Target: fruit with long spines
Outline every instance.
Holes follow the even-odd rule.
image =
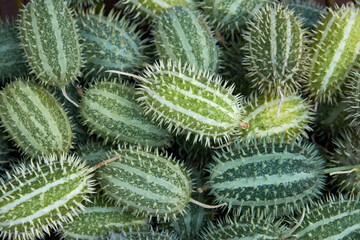
[[[124,143],[139,144],[143,146],[160,147],[170,145],[172,137],[166,129],[159,128],[156,124],[152,122],[150,118],[144,115],[143,110],[138,105],[135,99],[135,94],[136,90],[134,86],[118,80],[116,77],[108,81],[97,81],[88,88],[82,98],[80,105],[80,115],[83,122],[90,130],[90,134],[94,133],[100,137],[104,138],[105,142],[117,143],[121,142]]]
[[[239,131],[242,120],[243,109],[240,95],[232,96],[233,87],[226,87],[220,76],[197,70],[181,63],[173,64],[169,61],[166,65],[161,61],[156,64],[148,68],[140,79],[143,80],[137,92],[137,100],[144,109],[147,115],[151,115],[153,120],[158,122],[161,125],[165,125],[170,132],[181,133],[186,134],[187,138],[193,137],[194,142],[204,140],[205,146],[210,146],[212,142],[221,143],[228,140],[230,135],[234,134]]]
[[[3,125],[10,137],[16,144],[20,148],[22,152],[31,157],[36,157],[40,155],[48,155],[52,154],[59,155],[64,152],[68,152],[72,146],[73,135],[72,128],[68,117],[64,109],[51,93],[44,88],[34,83],[28,79],[26,80],[20,79],[9,84],[0,91],[0,115]]]
[[[293,138],[308,137],[306,130],[307,131],[311,130],[309,123],[313,121],[313,113],[310,109],[310,105],[307,101],[303,99],[297,94],[291,94],[285,95],[283,99],[279,97],[257,97],[256,93],[248,99],[245,111],[246,113],[243,118],[243,121],[249,123],[249,129],[242,129],[242,133],[238,136],[242,138],[244,137],[251,138],[255,136],[259,138],[263,138],[267,136],[277,136],[278,140],[283,134],[286,141],[291,141]],[[277,114],[280,101],[281,101],[280,113],[277,118]]]
[[[93,6],[101,2],[101,0],[67,0],[69,6],[72,7],[82,7]]]
[[[109,157],[119,156],[119,159],[106,165],[97,171],[98,180],[103,191],[108,198],[116,201],[117,205],[121,205],[136,213],[150,218],[156,216],[160,219],[173,219],[176,215],[184,212],[191,198],[192,184],[188,171],[171,156],[160,154],[156,149],[153,153],[150,149],[135,148],[131,147],[121,147],[116,151],[109,154]]]
[[[302,76],[304,76],[304,67],[306,70],[306,50],[305,45],[306,43],[305,32],[302,28],[302,22],[294,16],[294,12],[281,5],[266,5],[259,10],[247,24],[247,30],[244,35],[246,43],[244,47],[245,54],[243,63],[249,72],[247,76],[252,80],[252,88],[255,88],[261,95],[272,96],[278,95],[278,87],[284,94],[293,93],[299,90],[301,86]]]
[[[352,72],[359,70],[360,36],[360,10],[356,8],[344,6],[335,10],[329,9],[326,15],[322,18],[316,31],[313,35],[310,45],[310,56],[309,71],[306,82],[304,86],[305,91],[313,101],[321,103],[331,103],[335,101],[337,97],[344,95],[344,88],[347,82],[353,80]]]
[[[156,228],[154,229],[153,227],[149,226],[148,227],[140,228],[133,228],[126,231],[124,230],[123,229],[122,233],[117,233],[113,232],[110,234],[108,239],[111,240],[123,239],[130,240],[179,240],[179,239],[176,235],[172,234],[167,231],[160,231]]]
[[[38,0],[31,0],[22,10],[19,25],[20,38],[28,61],[32,71],[43,84],[58,86],[62,88],[74,81],[82,74],[80,70],[83,64],[80,41],[77,25],[73,15],[73,11],[68,7],[66,1]]]
[[[291,215],[320,196],[325,184],[325,176],[318,173],[324,168],[325,161],[319,153],[314,144],[293,140],[291,143],[284,143],[284,137],[279,141],[268,138],[261,140],[254,139],[247,139],[224,148],[213,155],[214,163],[210,164],[209,169],[210,175],[208,183],[211,194],[215,195],[217,202],[224,202],[228,204],[229,209],[235,210],[236,213],[244,212],[253,216],[271,216],[276,217],[283,214]]]
[[[201,70],[207,70],[211,72],[216,72],[219,64],[219,53],[214,36],[206,22],[199,12],[188,7],[182,6],[176,6],[163,11],[162,13],[156,21],[156,23],[153,34],[154,36],[157,53],[163,62],[170,60],[174,63],[180,61]]]
[[[13,21],[6,20],[4,22],[0,20],[0,79],[3,81],[17,77],[24,76],[29,72],[23,50],[21,45],[21,41],[18,38],[18,32],[15,25]]]
[[[349,81],[346,85],[345,96],[347,106],[344,111],[348,113],[347,114],[346,120],[350,121],[350,126],[354,128],[357,133],[360,134],[360,73],[358,72],[353,72],[353,81]]]
[[[143,39],[143,34],[141,30],[138,30],[138,24],[131,22],[119,13],[115,13],[113,9],[109,14],[105,16],[105,10],[103,5],[100,11],[96,11],[96,8],[91,8],[90,10],[82,11],[78,14],[78,20],[79,32],[82,39],[84,56],[87,60],[83,69],[85,79],[92,77],[101,77],[111,75],[105,70],[134,71],[147,65],[148,59],[146,52],[149,44],[147,39]]]
[[[44,237],[44,232],[49,233],[49,229],[58,229],[65,223],[72,221],[74,216],[84,209],[83,202],[88,200],[87,194],[93,192],[93,180],[91,180],[91,175],[83,162],[78,158],[68,155],[61,155],[59,158],[52,156],[32,161],[27,164],[20,164],[14,169],[11,175],[8,171],[6,182],[1,178],[0,209],[0,237],[21,240],[40,238]]]
[[[94,142],[90,141],[86,143],[85,144],[79,145],[78,149],[74,153],[81,158],[88,166],[92,167],[108,159],[107,154],[114,149],[111,145],[107,145],[102,142]]]

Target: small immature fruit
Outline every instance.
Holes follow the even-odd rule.
[[[148,224],[148,221],[143,217],[139,216],[135,216],[117,207],[110,203],[106,203],[99,197],[93,201],[95,203],[89,203],[85,204],[85,209],[78,217],[74,218],[74,221],[68,224],[64,225],[61,231],[62,237],[64,239],[70,240],[75,239],[91,240],[109,237],[108,234],[113,231],[114,232],[120,233],[123,229],[127,230],[127,228],[144,226]]]
[[[319,201],[312,209],[307,211],[304,220],[290,239],[293,240],[333,239],[335,240],[342,239],[360,239],[360,204],[357,198],[353,197],[346,199],[341,195],[337,198],[331,195],[327,197],[326,201]]]
[[[171,135],[164,129],[160,128],[147,117],[143,114],[143,110],[139,107],[135,100],[135,87],[114,79],[112,81],[96,82],[89,87],[84,95],[80,104],[80,114],[83,121],[89,128],[91,132],[103,137],[106,143],[108,141],[113,143],[124,142],[135,144],[139,144],[143,146],[160,147],[169,145],[171,140]]]
[[[0,19],[0,75],[0,79],[4,80],[5,79],[9,79],[25,75],[29,72],[26,65],[26,58],[24,57],[24,53],[21,46],[21,42],[18,38],[18,32],[13,22],[8,21],[2,22]]]
[[[0,237],[5,238],[22,240],[40,238],[44,237],[44,231],[48,233],[50,229],[56,229],[60,227],[65,223],[73,220],[73,216],[78,214],[84,207],[81,201],[88,200],[86,194],[93,192],[93,183],[87,170],[83,162],[78,158],[71,156],[62,155],[58,160],[54,155],[40,160],[33,160],[28,164],[21,164],[14,169],[12,174],[7,173],[8,179],[5,181],[1,179],[2,186],[0,188]]]
[[[246,43],[244,48],[245,52],[244,64],[249,71],[248,76],[252,81],[252,87],[257,89],[261,95],[269,95],[273,96],[277,94],[277,89],[279,86],[283,93],[294,92],[300,88],[300,83],[299,78],[303,72],[304,60],[305,62],[305,30],[302,29],[302,22],[297,19],[293,12],[281,5],[267,5],[258,11],[248,23],[248,30],[244,36]]]
[[[69,119],[65,111],[55,98],[55,97],[42,87],[27,80],[18,80],[9,84],[1,90],[0,97],[0,116],[6,130],[12,139],[21,150],[27,155],[31,157],[36,157],[40,155],[47,155],[52,154],[59,155],[64,152],[68,152],[72,145],[73,133]]]
[[[79,146],[75,153],[78,156],[89,166],[92,167],[108,159],[107,155],[112,149],[112,147],[101,142],[89,142],[87,143]]]
[[[128,20],[119,13],[117,14],[112,11],[106,16],[104,16],[104,8],[103,7],[97,15],[96,12],[96,8],[92,8],[87,12],[80,12],[78,18],[79,31],[80,35],[83,39],[83,49],[84,55],[87,60],[83,71],[85,78],[92,75],[92,77],[109,76],[109,73],[104,72],[107,70],[134,71],[146,65],[148,59],[146,56],[145,51],[148,46],[147,40],[142,40],[142,33],[136,29],[139,25],[132,23]]]
[[[310,121],[313,119],[312,114],[309,110],[310,106],[307,101],[303,99],[297,94],[288,94],[283,100],[280,109],[279,117],[277,117],[277,111],[281,97],[262,97],[258,99],[256,96],[247,102],[246,113],[244,117],[244,121],[249,123],[250,127],[242,130],[241,137],[253,138],[254,137],[263,138],[267,136],[276,136],[278,140],[283,134],[286,141],[290,141],[295,138],[298,138],[302,136],[307,137],[306,130],[312,130],[309,126]]]
[[[109,198],[115,200],[118,205],[122,205],[139,214],[150,217],[155,216],[164,219],[173,218],[178,214],[184,212],[187,205],[190,200],[192,186],[189,174],[183,167],[170,156],[164,155],[160,155],[157,150],[154,153],[147,149],[124,147],[113,153],[108,156],[119,156],[119,159],[102,167],[97,173],[101,188]]]
[[[173,62],[180,61],[201,70],[207,70],[211,72],[216,72],[218,65],[218,51],[215,40],[204,18],[200,14],[200,13],[188,7],[182,6],[175,6],[164,11],[156,21],[155,29],[154,33],[156,49],[160,59],[166,62],[170,60]]]
[[[327,14],[322,20],[312,38],[310,56],[310,70],[307,83],[305,87],[307,92],[314,101],[332,103],[338,95],[342,95],[346,79],[350,77],[351,70],[359,69],[358,65],[360,49],[360,10],[352,7],[342,7],[334,11],[330,9]]]
[[[146,111],[146,114],[151,114],[154,120],[161,124],[165,124],[169,131],[178,133],[185,132],[188,140],[193,135],[194,142],[204,140],[206,146],[209,146],[211,141],[218,143],[228,140],[229,136],[235,133],[239,126],[242,116],[242,108],[240,104],[241,96],[232,96],[233,87],[226,88],[219,76],[212,75],[207,72],[198,71],[186,65],[181,65],[181,63],[173,64],[169,61],[166,65],[162,61],[149,68],[141,78],[143,82],[137,92],[139,96],[137,100]]]
[[[25,6],[22,12],[20,22],[20,36],[27,58],[32,70],[41,81],[45,84],[63,87],[72,82],[81,74],[80,69],[82,65],[81,52],[77,27],[72,11],[67,6],[66,1],[40,0],[33,0]]]
[[[272,141],[267,138],[263,140],[258,140],[254,139],[246,140],[240,143],[236,142],[234,146],[228,146],[215,154],[212,158],[216,161],[211,166],[209,170],[210,174],[209,187],[211,189],[210,193],[216,196],[216,202],[227,202],[229,207],[238,211],[250,210],[247,214],[258,216],[263,215],[272,215],[275,217],[281,214],[291,214],[310,203],[321,194],[320,190],[324,187],[325,176],[318,173],[324,166],[324,161],[314,145],[309,143],[303,143],[293,140],[290,144],[284,143],[282,138],[278,143],[274,137]]]

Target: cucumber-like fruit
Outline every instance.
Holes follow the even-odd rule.
[[[166,65],[161,61],[147,69],[141,78],[143,80],[137,92],[138,96],[137,100],[149,115],[160,124],[164,124],[170,132],[181,133],[186,134],[188,140],[192,135],[194,142],[204,140],[206,146],[210,146],[211,142],[220,143],[229,139],[229,136],[237,132],[242,118],[243,109],[241,103],[241,95],[233,96],[232,93],[234,86],[226,88],[226,83],[223,85],[221,77],[201,71],[196,70],[192,67],[179,63],[174,64],[169,61]]]
[[[75,152],[76,155],[80,157],[83,161],[87,163],[88,166],[92,167],[108,159],[107,155],[112,149],[113,151],[113,147],[109,145],[105,145],[104,143],[100,142],[90,142],[90,141],[85,144],[79,146]]]
[[[8,171],[6,180],[1,179],[0,196],[0,237],[9,239],[24,240],[44,237],[44,232],[49,233],[49,229],[57,229],[67,222],[71,222],[74,216],[83,210],[83,201],[88,200],[87,194],[93,192],[93,181],[84,164],[81,159],[68,155],[62,155],[59,158],[52,156],[36,160],[32,160],[29,164],[20,164],[14,169],[11,175]]]
[[[354,128],[358,135],[359,133],[360,135],[360,73],[358,72],[353,72],[354,79],[346,84],[345,99],[345,100],[348,104],[346,105],[348,105],[345,109],[346,114],[347,112],[346,120],[350,121],[350,126]]]
[[[83,69],[83,71],[85,78],[94,77],[101,77],[111,75],[105,70],[134,71],[147,65],[148,58],[146,55],[146,50],[149,46],[147,39],[143,39],[143,33],[138,28],[138,24],[132,21],[127,20],[121,13],[116,13],[112,10],[109,14],[105,16],[104,7],[97,11],[96,12],[96,7],[86,11],[82,11],[78,15],[78,20],[79,32],[82,39],[84,56],[87,60]]]
[[[36,157],[39,155],[47,155],[52,154],[59,155],[64,152],[68,152],[72,146],[73,133],[69,119],[65,111],[52,94],[42,87],[27,80],[18,80],[9,84],[0,91],[0,116],[3,124],[11,139],[15,141],[16,145],[27,155],[31,157]]]
[[[109,236],[111,237],[106,239],[113,240],[125,239],[128,240],[179,240],[179,239],[176,235],[172,234],[167,231],[160,231],[149,226],[150,227],[142,228],[134,228],[127,231],[122,230],[122,233],[116,233],[112,232]]]
[[[119,159],[106,165],[97,171],[98,180],[102,189],[109,199],[115,200],[117,204],[128,208],[134,212],[149,217],[156,216],[162,219],[174,218],[178,214],[183,213],[190,200],[192,185],[188,172],[175,159],[170,156],[159,154],[157,150],[153,152],[147,149],[129,147],[119,148],[116,152],[108,154],[111,156],[119,156]]]
[[[276,96],[279,88],[285,94],[294,92],[300,89],[301,85],[300,78],[303,74],[304,70],[306,53],[305,50],[305,30],[302,29],[302,21],[298,20],[292,11],[282,5],[267,5],[263,7],[254,15],[252,19],[247,22],[247,30],[243,36],[246,42],[244,49],[245,51],[244,64],[249,72],[248,76],[252,81],[252,87],[256,89],[262,95],[267,95]]]
[[[159,128],[156,124],[152,122],[150,118],[145,116],[143,111],[135,100],[135,94],[136,90],[134,86],[113,79],[109,81],[96,82],[87,89],[80,103],[80,114],[84,125],[89,126],[90,134],[94,133],[104,138],[105,142],[113,142],[111,143],[125,142],[133,144],[139,144],[143,146],[160,147],[170,145],[172,136],[164,129]]]
[[[92,6],[96,5],[96,4],[101,2],[101,0],[67,0],[69,6],[72,7],[81,7]]]
[[[216,196],[216,202],[227,203],[229,208],[234,210],[239,213],[250,210],[247,214],[256,216],[267,215],[271,215],[275,217],[281,214],[292,214],[300,209],[321,195],[320,191],[324,187],[325,181],[325,176],[318,173],[324,168],[324,161],[313,143],[302,143],[294,140],[290,143],[284,143],[283,138],[279,141],[268,138],[261,140],[255,138],[245,140],[241,142],[237,142],[232,146],[228,146],[217,152],[213,155],[214,163],[209,166],[210,177],[208,183],[211,190],[210,193]]]
[[[73,15],[73,11],[68,7],[66,1],[40,0],[32,0],[22,9],[19,27],[22,44],[29,63],[32,69],[32,73],[35,73],[42,83],[49,85],[64,87],[68,84],[76,80],[77,77],[81,75],[80,69],[83,64],[79,39],[78,29]]]
[[[155,29],[153,34],[154,36],[157,53],[162,61],[166,62],[170,60],[174,62],[179,61],[186,63],[200,70],[207,70],[214,73],[218,67],[218,51],[214,37],[205,20],[199,12],[188,7],[182,6],[175,6],[164,11],[156,21]]]

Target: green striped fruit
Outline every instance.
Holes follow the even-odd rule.
[[[41,82],[45,84],[63,87],[72,82],[81,74],[80,69],[83,64],[81,54],[81,47],[79,41],[78,31],[75,20],[73,17],[73,11],[67,7],[66,1],[38,0],[31,0],[22,11],[19,28],[20,30],[20,37],[29,63],[32,69]]]
[[[2,22],[0,19],[0,79],[2,80],[6,79],[10,79],[28,74],[28,70],[26,64],[26,58],[24,57],[24,53],[21,46],[21,42],[18,38],[18,32],[13,22],[8,21]]]
[[[329,156],[330,166],[333,167],[351,166],[360,164],[360,138],[352,128],[345,128],[340,132],[339,137],[333,139],[333,143],[335,147],[334,152],[331,152]],[[332,182],[333,183],[340,188],[341,191],[348,192],[360,193],[360,171],[358,170],[350,174],[337,174],[333,175]]]
[[[161,129],[152,122],[149,117],[144,116],[143,111],[138,105],[135,100],[135,87],[114,79],[111,81],[96,82],[89,87],[83,97],[80,104],[80,115],[85,125],[89,127],[90,133],[94,133],[104,138],[105,142],[109,141],[113,143],[126,142],[133,144],[139,144],[145,146],[159,147],[169,145],[171,140],[171,135],[165,129]]]
[[[256,216],[267,215],[271,215],[275,217],[281,214],[292,214],[305,206],[305,204],[310,203],[321,194],[320,190],[324,187],[325,181],[325,176],[318,173],[324,168],[324,160],[314,145],[309,143],[303,143],[294,140],[290,143],[284,143],[282,138],[278,143],[274,137],[272,141],[267,138],[263,140],[258,140],[255,138],[235,143],[235,145],[224,148],[213,156],[215,163],[211,164],[209,168],[210,176],[208,183],[211,190],[210,193],[216,196],[216,202],[227,203],[229,208],[234,210],[239,213],[245,211],[249,214]]]
[[[66,0],[68,1],[68,5],[72,7],[85,7],[91,5],[89,6],[93,6],[102,1],[100,0]]]
[[[345,199],[341,195],[337,198],[329,194],[325,202],[320,200],[312,209],[307,211],[304,220],[290,239],[304,240],[325,239],[332,239],[336,240],[341,239],[355,240],[360,238],[360,204],[357,198],[352,197],[349,199]]]
[[[13,174],[7,174],[8,178],[5,181],[1,179],[2,186],[0,188],[0,237],[3,238],[24,240],[44,237],[44,232],[49,233],[49,229],[56,229],[60,227],[65,223],[73,221],[73,216],[78,214],[84,207],[81,201],[88,200],[86,194],[93,192],[93,182],[84,164],[80,159],[70,156],[63,155],[59,158],[52,156],[35,161],[31,161],[28,165],[23,164],[19,165],[13,170]]]
[[[199,4],[202,9],[204,13],[216,28],[223,34],[227,36],[231,35],[235,36],[240,33],[245,24],[246,20],[252,16],[256,12],[267,2],[269,2],[272,0],[205,0],[204,2]]]
[[[294,92],[300,89],[300,76],[302,76],[305,59],[305,30],[302,29],[302,23],[294,16],[294,12],[279,4],[274,6],[267,5],[254,14],[252,20],[247,22],[248,30],[244,36],[246,43],[244,50],[246,51],[243,63],[249,71],[248,76],[252,81],[252,87],[257,89],[261,95],[276,95],[278,86],[283,93]]]
[[[218,143],[228,140],[229,136],[235,133],[239,127],[242,116],[241,96],[232,96],[233,87],[226,88],[226,83],[222,84],[221,77],[204,72],[195,70],[187,65],[173,64],[169,61],[166,65],[162,61],[149,68],[142,78],[142,83],[137,92],[139,96],[137,100],[140,104],[146,110],[146,114],[150,114],[159,124],[163,124],[167,127],[169,131],[178,133],[182,132],[187,135],[187,140],[193,136],[194,142],[204,140],[205,145],[209,146],[211,141]]]
[[[136,30],[139,25],[129,21],[119,13],[112,11],[106,16],[104,16],[104,6],[97,15],[96,12],[96,8],[91,8],[88,12],[83,11],[78,15],[79,31],[80,35],[83,39],[83,49],[84,55],[87,60],[83,72],[85,74],[85,78],[90,76],[91,77],[109,76],[110,75],[104,71],[108,70],[131,71],[141,68],[147,64],[148,59],[145,52],[148,47],[148,40],[142,40],[142,31]]]
[[[188,172],[177,162],[170,156],[164,155],[160,155],[157,150],[153,152],[147,149],[124,147],[108,156],[120,156],[117,160],[104,166],[97,172],[100,185],[103,190],[108,197],[116,201],[118,205],[122,205],[135,213],[149,217],[154,216],[164,219],[174,218],[178,214],[183,213],[190,199],[190,195],[192,190],[192,184]]]
[[[107,154],[113,149],[112,147],[101,142],[86,142],[88,143],[79,146],[75,152],[75,154],[81,158],[88,166],[92,167],[108,159]]]
[[[277,136],[278,140],[283,135],[285,136],[285,140],[288,141],[301,136],[308,137],[306,131],[311,129],[308,124],[313,120],[313,113],[309,111],[310,105],[297,94],[290,94],[285,96],[281,105],[279,117],[276,117],[279,103],[281,99],[278,97],[262,97],[258,99],[256,96],[247,102],[246,113],[244,117],[244,121],[249,123],[250,127],[242,130],[241,137],[246,137],[251,138],[255,136],[261,138],[268,136]]]
[[[345,92],[346,98],[345,98],[348,105],[345,109],[347,113],[347,115],[346,119],[350,122],[350,126],[354,128],[357,133],[360,134],[360,73],[358,72],[353,72],[354,80],[346,84],[347,89]]]
[[[204,18],[200,14],[200,13],[188,7],[182,6],[177,6],[165,10],[156,21],[154,35],[157,52],[161,60],[165,62],[169,60],[174,62],[179,61],[183,62],[195,67],[197,69],[207,70],[211,72],[216,72],[218,65],[218,51],[215,40]]]
[[[360,10],[355,8],[347,7],[342,7],[334,11],[329,9],[328,13],[321,21],[316,32],[312,37],[310,56],[310,66],[308,80],[304,87],[309,95],[314,101],[332,103],[338,95],[342,95],[344,86],[347,78],[349,78],[351,71],[359,69],[358,65],[360,48]]]
[[[144,226],[148,224],[147,220],[143,217],[139,216],[134,216],[130,213],[126,212],[110,203],[105,203],[99,196],[97,200],[96,198],[93,203],[89,203],[85,204],[85,210],[76,218],[74,218],[74,221],[68,224],[64,225],[61,231],[62,238],[69,240],[76,239],[90,240],[99,239],[102,237],[109,237],[109,232],[114,232],[121,233],[122,230],[127,230],[127,228]]]
[[[211,223],[207,229],[202,232],[202,238],[200,239],[207,240],[252,240],[275,239],[282,239],[281,234],[287,229],[284,227],[280,227],[280,222],[274,223],[267,219],[259,219],[249,218],[244,216],[239,219],[233,219],[227,218],[221,222],[221,220],[216,223]]]
[[[119,234],[117,233],[111,233],[109,240],[117,240],[121,239],[132,240],[179,240],[179,238],[173,234],[168,233],[170,232],[164,231],[158,231],[158,229],[155,229],[151,227],[146,227],[148,228],[135,229],[131,229],[128,231],[121,231],[123,232]]]
[[[1,165],[5,163],[9,162],[9,153],[11,150],[11,146],[9,142],[8,143],[7,135],[2,127],[1,129],[0,127],[0,167],[2,167]]]
[[[1,90],[0,97],[0,116],[3,124],[6,130],[12,139],[21,150],[27,155],[31,157],[35,157],[39,155],[45,155],[54,154],[59,155],[63,152],[68,152],[72,145],[73,134],[71,125],[68,117],[65,111],[52,94],[51,94],[42,87],[28,81],[18,80],[9,84]]]

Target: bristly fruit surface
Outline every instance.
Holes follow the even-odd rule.
[[[215,39],[206,22],[199,12],[188,7],[182,6],[176,6],[166,10],[154,21],[156,25],[153,35],[154,35],[157,52],[161,60],[165,62],[169,60],[173,62],[180,61],[201,70],[207,70],[214,73],[218,67],[218,50]]]
[[[41,82],[45,84],[63,87],[76,80],[77,77],[81,75],[80,69],[83,64],[81,56],[81,49],[76,21],[73,16],[73,11],[67,7],[66,1],[40,0],[33,0],[26,5],[22,11],[19,27],[21,40],[29,63],[32,69]]]
[[[188,140],[192,135],[194,142],[204,140],[206,146],[210,146],[211,142],[222,143],[228,140],[230,135],[234,134],[238,130],[242,117],[241,95],[232,96],[233,86],[227,88],[220,77],[206,72],[196,70],[186,65],[181,65],[181,63],[173,64],[169,61],[166,65],[162,61],[148,68],[142,78],[142,83],[137,92],[138,98],[137,100],[149,115],[161,125],[163,124],[172,132],[186,134]]]
[[[216,195],[216,202],[223,203],[227,203],[229,208],[234,210],[238,213],[246,211],[252,216],[270,215],[276,217],[282,214],[292,214],[311,202],[320,195],[325,182],[325,176],[318,173],[318,171],[324,168],[324,161],[314,144],[298,142],[294,140],[289,144],[284,142],[282,138],[279,142],[278,140],[266,138],[263,140],[258,140],[254,139],[237,142],[233,145],[228,146],[220,151],[215,152],[213,158],[215,162],[209,166],[210,177],[208,182],[211,194]]]
[[[83,210],[82,201],[88,200],[86,194],[93,192],[93,183],[85,165],[80,159],[72,156],[63,155],[59,158],[52,156],[38,160],[33,160],[28,164],[21,164],[14,168],[12,174],[7,173],[7,177],[6,182],[1,178],[0,209],[0,237],[4,238],[20,240],[31,240],[37,238],[44,238],[44,232],[49,233],[49,229],[57,229],[67,222],[71,222],[74,216]]]
[[[59,155],[64,152],[68,152],[72,146],[73,133],[69,119],[64,109],[51,93],[42,87],[27,80],[18,80],[9,84],[0,91],[0,115],[3,125],[10,136],[15,142],[18,147],[27,155],[31,157],[36,157],[40,155],[47,155],[52,154]]]
[[[345,92],[345,101],[348,105],[345,109],[345,110],[347,114],[346,120],[350,121],[350,126],[354,128],[358,135],[359,133],[360,135],[360,73],[358,72],[353,72],[352,75],[353,73],[354,80],[347,83],[346,86],[347,88]]]

